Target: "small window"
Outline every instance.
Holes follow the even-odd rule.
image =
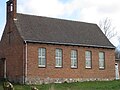
[[[77,50],[71,50],[71,68],[77,68]]]
[[[86,64],[86,68],[91,68],[92,66],[92,56],[91,51],[86,51],[85,54]]]
[[[10,4],[10,11],[13,11],[13,4]]]
[[[39,48],[38,51],[38,66],[41,67],[45,67],[46,63],[46,49],[44,48]]]
[[[100,69],[104,69],[105,67],[105,53],[103,52],[99,52],[99,67]]]
[[[56,62],[56,66],[54,67],[62,67],[62,49],[56,49],[56,58],[55,56]]]

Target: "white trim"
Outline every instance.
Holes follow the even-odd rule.
[[[99,67],[99,69],[105,69],[105,67]]]
[[[54,66],[57,67],[63,67],[61,66]]]
[[[47,67],[44,65],[38,65],[38,67]]]
[[[71,68],[77,68],[77,66],[71,66]]]
[[[23,46],[23,84],[25,84],[25,46]]]
[[[56,42],[52,42],[40,41],[27,40],[24,41],[29,42],[37,43],[41,43],[45,44],[43,43],[48,44],[52,44],[65,45],[69,45],[80,46],[91,47],[95,47],[99,48],[97,47],[102,48],[106,48],[115,49],[114,45],[113,47],[111,46],[107,46],[95,45],[82,44],[78,44],[70,43],[64,43]]]
[[[27,42],[25,42],[25,84],[27,80],[27,59],[28,57],[27,58],[28,52],[28,51],[27,47],[28,49]]]
[[[87,67],[87,66],[84,68],[91,69],[91,67]]]
[[[13,18],[14,21],[17,21],[17,18]]]
[[[115,61],[120,61],[120,59],[115,59]]]
[[[118,63],[115,63],[115,79],[118,80],[120,79],[119,72],[119,67]]]

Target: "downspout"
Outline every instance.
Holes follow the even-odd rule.
[[[1,58],[0,61],[2,61],[3,65],[3,78],[6,79],[7,77],[7,67],[6,62],[6,58]]]
[[[25,47],[23,43],[23,54],[22,52],[23,56],[23,68],[22,66],[23,73],[23,77],[22,75],[23,79],[22,77],[23,81],[22,79],[22,84],[25,84]]]
[[[27,58],[28,53],[27,46],[27,42],[25,40],[25,69],[24,67],[25,71],[25,75],[24,78],[25,76],[24,81],[24,85],[27,81],[27,60],[28,56]]]
[[[7,65],[6,67],[6,62],[5,58],[3,58],[4,66],[4,79],[6,79],[7,78],[6,73]]]

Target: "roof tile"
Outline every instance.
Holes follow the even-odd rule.
[[[21,36],[24,40],[29,41],[45,43],[65,44],[79,45],[90,46],[106,47],[110,48],[114,48],[114,47],[107,38],[96,24],[87,23],[83,22],[74,21],[58,19],[54,18],[51,18],[39,16],[28,15],[22,14],[17,13],[17,21],[15,21],[16,25]]]

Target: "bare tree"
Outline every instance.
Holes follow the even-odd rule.
[[[120,59],[120,37],[118,37],[119,44],[116,48],[115,53],[115,57],[116,59]]]
[[[104,19],[99,22],[99,26],[108,39],[110,39],[117,35],[117,31],[116,33],[114,29],[116,28],[112,26],[111,21],[109,18],[106,18]]]
[[[118,39],[119,43],[117,47],[116,47],[119,51],[120,53],[120,36],[118,36]]]
[[[115,51],[115,57],[116,59],[120,59],[120,52],[117,48]]]

